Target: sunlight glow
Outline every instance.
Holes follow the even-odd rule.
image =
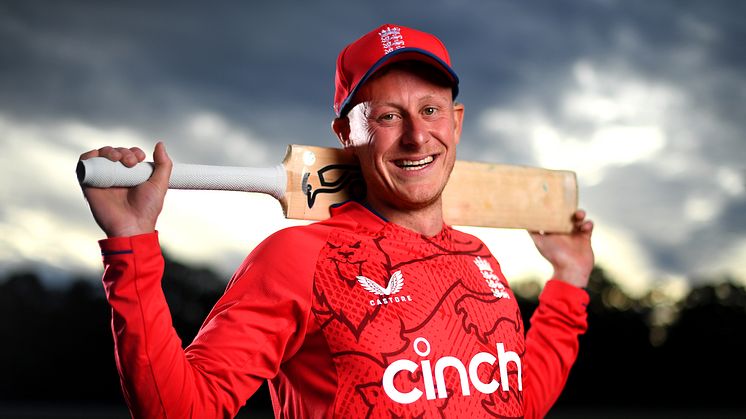
[[[537,280],[542,283],[551,278],[553,271],[551,266],[537,251],[528,233],[524,230],[508,229],[498,229],[458,226],[457,229],[473,235],[482,240],[497,260],[503,273],[510,283],[531,280]]]
[[[214,191],[187,191],[173,190],[168,192],[162,213],[157,227],[162,245],[167,252],[177,258],[194,263],[215,266],[226,278],[234,271],[249,252],[265,238],[281,228],[309,223],[305,221],[285,219],[279,204],[275,199],[267,195],[236,192]]]

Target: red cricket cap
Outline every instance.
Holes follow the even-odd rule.
[[[399,25],[385,24],[371,31],[349,45],[341,51],[338,57],[336,66],[334,108],[337,116],[345,115],[349,110],[350,102],[357,91],[374,73],[387,65],[397,61],[410,60],[422,61],[429,64],[443,72],[452,82],[453,96],[458,94],[458,77],[451,67],[449,55],[443,43],[434,35]]]

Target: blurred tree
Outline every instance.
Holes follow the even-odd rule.
[[[25,272],[12,275],[0,284],[0,333],[5,344],[0,346],[0,400],[30,401],[47,400],[75,401],[80,400],[94,400],[106,402],[120,400],[118,380],[114,366],[112,344],[109,329],[109,309],[103,297],[103,291],[90,286],[90,281],[74,280],[66,290],[46,289],[35,274]]]
[[[679,318],[670,328],[667,341],[661,348],[657,360],[661,367],[659,373],[664,379],[659,380],[661,385],[671,389],[671,402],[682,403],[682,394],[686,395],[683,401],[693,405],[707,405],[725,407],[745,407],[746,403],[743,396],[743,388],[736,384],[740,378],[746,375],[746,290],[741,286],[737,286],[731,278],[724,278],[712,284],[694,288],[681,303]]]

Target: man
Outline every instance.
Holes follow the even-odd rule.
[[[103,281],[111,308],[117,363],[127,404],[135,417],[232,417],[264,380],[268,380],[277,417],[543,417],[561,392],[578,350],[577,336],[586,330],[584,287],[594,262],[590,242],[593,225],[580,210],[574,216],[575,230],[569,234],[531,234],[539,250],[554,267],[554,279],[547,282],[527,335],[514,297],[493,256],[480,240],[443,224],[441,194],[455,161],[465,108],[454,101],[459,82],[443,44],[432,35],[401,26],[383,25],[349,45],[338,55],[333,132],[358,158],[368,190],[365,202],[349,202],[332,209],[331,219],[307,226],[284,229],[267,238],[248,256],[207,318],[196,338],[184,351],[173,327],[160,284],[163,266],[155,225],[166,193],[171,162],[161,142],[154,149],[155,170],[149,182],[132,189],[83,189],[93,214],[108,238],[100,242],[106,268]],[[142,150],[106,147],[83,154],[81,160],[99,155],[131,166],[146,158]]]

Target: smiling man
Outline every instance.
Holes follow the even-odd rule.
[[[349,45],[338,56],[336,75],[334,134],[359,160],[368,193],[364,201],[346,203],[332,209],[330,220],[282,230],[265,239],[241,264],[192,343],[184,350],[174,329],[160,285],[164,265],[155,227],[163,203],[172,164],[161,143],[154,152],[155,170],[149,182],[133,188],[83,189],[93,214],[108,238],[100,242],[106,268],[103,281],[112,311],[112,328],[124,395],[134,417],[232,417],[265,379],[269,383],[277,418],[436,417],[543,417],[559,396],[578,352],[578,335],[586,331],[586,285],[594,262],[590,241],[593,225],[580,210],[574,216],[574,230],[568,234],[531,234],[539,251],[554,266],[554,276],[545,286],[527,332],[524,328],[518,305],[499,264],[480,240],[443,223],[441,196],[455,162],[464,114],[463,106],[455,102],[459,83],[443,43],[431,34],[396,25],[382,25]],[[131,166],[146,158],[142,150],[106,147],[83,154],[82,159],[100,155]]]

